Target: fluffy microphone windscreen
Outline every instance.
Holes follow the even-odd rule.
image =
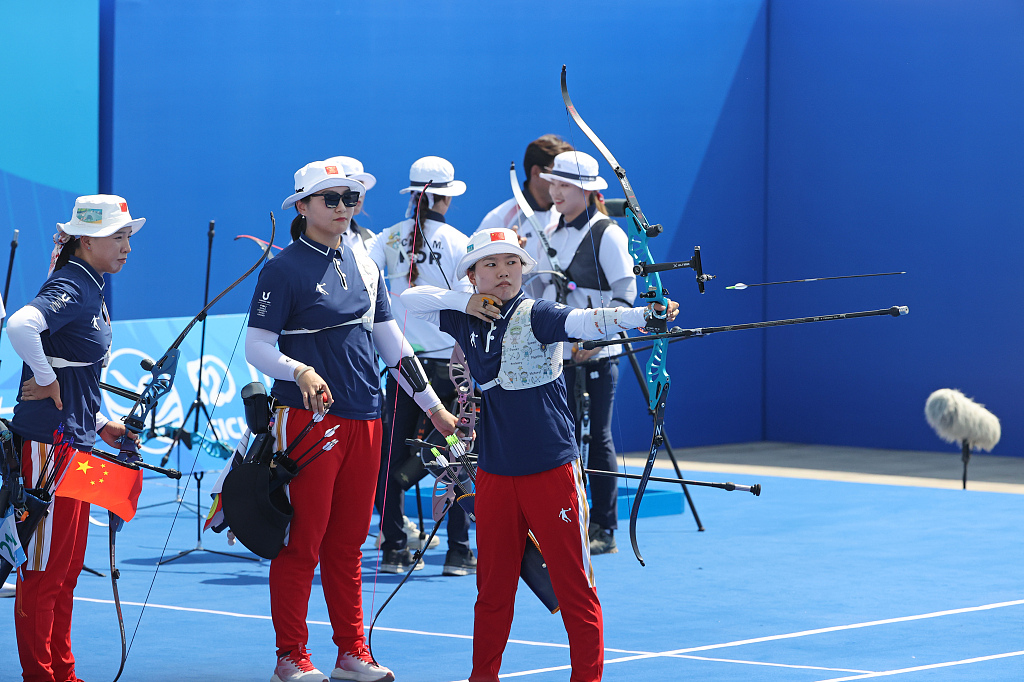
[[[959,444],[966,440],[971,448],[989,451],[997,444],[1001,436],[1001,427],[998,418],[982,406],[955,389],[939,389],[931,394],[926,401],[925,412],[926,418],[939,437],[948,442]]]

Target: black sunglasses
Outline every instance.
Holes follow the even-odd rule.
[[[355,207],[358,203],[361,196],[361,192],[348,190],[341,194],[334,192],[326,192],[319,194],[310,195],[310,197],[314,197],[318,196],[323,198],[327,208],[333,209],[338,207],[339,203],[343,203],[345,207]]]

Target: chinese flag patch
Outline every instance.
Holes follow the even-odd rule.
[[[338,170],[336,166],[325,166],[325,172],[328,174],[338,174]]]
[[[503,232],[498,231],[490,233],[490,241],[505,241],[505,236]]]
[[[120,208],[122,212],[127,213],[128,211],[127,203],[125,202],[121,202],[120,204]]]

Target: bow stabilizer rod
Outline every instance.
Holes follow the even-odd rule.
[[[735,484],[731,482],[720,483],[700,481],[678,478],[650,476],[649,481],[717,488],[727,491],[734,491],[749,492],[755,496],[760,496],[761,490],[760,484],[748,485]],[[638,480],[644,478],[640,475],[600,470],[585,469],[586,474]]]
[[[768,321],[711,327],[684,329],[677,327],[665,333],[651,335],[639,338],[643,340],[660,340],[664,339],[679,340],[687,338],[707,336],[712,333],[783,326],[808,323],[821,322],[877,316],[887,316],[898,317],[909,314],[909,308],[905,306],[893,306],[889,308],[870,311],[866,311]],[[621,338],[605,340],[587,341],[583,342],[583,348],[587,350],[610,345],[617,345],[621,343]]]

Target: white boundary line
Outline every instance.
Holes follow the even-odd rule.
[[[914,672],[981,662],[1024,655],[1024,650],[1012,652],[972,658],[907,668],[871,673],[860,675],[838,678],[831,678],[819,682],[841,682],[895,675]]]
[[[927,613],[795,632],[659,652],[636,652],[627,650],[606,648],[605,652],[622,653],[629,655],[605,660],[605,664],[618,663],[655,658],[668,657],[736,663],[741,664],[863,673],[854,676],[828,679],[820,682],[843,682],[967,664],[1024,655],[1024,651],[1020,651],[902,669],[877,672],[832,668],[767,663],[763,662],[687,656],[693,652],[706,651],[842,631],[949,616],[1024,605],[1023,599],[971,607],[967,607]],[[271,616],[150,603],[122,602],[123,605],[262,620],[271,620]],[[471,640],[472,635],[465,635],[397,628],[380,627],[381,630],[400,633]],[[555,671],[570,670],[571,666],[564,665],[502,674],[502,677],[516,677]],[[568,648],[568,644],[509,639],[510,644],[564,648]],[[113,604],[112,600],[75,596],[76,601],[107,604]],[[308,624],[329,626],[330,622],[307,620]]]
[[[662,657],[673,657],[699,651],[706,651],[759,643],[783,640],[819,634],[850,630],[889,624],[906,622],[995,609],[1000,608],[1024,605],[1024,599],[972,607],[968,607],[908,616],[823,628],[708,645],[678,649],[655,653],[644,653],[605,660],[605,665]],[[558,666],[503,674],[502,677],[514,677],[572,669],[569,665]],[[867,677],[875,677],[884,674],[898,674],[891,671],[887,673],[867,673]],[[971,659],[962,663],[936,664],[935,666],[962,664],[976,660]],[[1011,656],[1016,654],[1000,654],[993,657]],[[840,679],[864,679],[858,677]],[[827,682],[837,682],[836,679]]]

